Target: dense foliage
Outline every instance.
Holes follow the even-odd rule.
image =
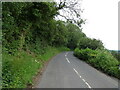
[[[60,52],[70,50],[64,47],[57,48],[48,46],[45,50],[48,51],[43,54],[42,55],[31,52],[21,51],[16,52],[15,55],[11,55],[4,52],[3,55],[3,60],[2,65],[3,63],[2,70],[3,70],[2,77],[3,80],[2,85],[4,88],[24,88],[28,85],[32,85],[34,84],[32,80],[33,80],[38,73],[40,68],[41,69],[44,65],[45,61],[46,61],[52,57],[53,56]]]
[[[108,51],[104,49],[100,49],[102,50],[98,49],[94,50],[88,48],[86,49],[81,49],[81,50],[77,48],[76,48],[74,52],[74,55],[82,60],[83,60],[90,64],[96,68],[112,76],[116,77],[120,79],[119,74],[120,76],[120,69],[118,69],[119,62],[118,61],[114,56],[113,58],[113,55]]]
[[[112,51],[114,50],[110,51],[113,56],[120,62],[120,52],[118,51]]]
[[[79,27],[75,25],[68,22],[58,21],[57,22],[54,18],[58,13],[55,6],[56,6],[56,3],[42,2],[38,3],[36,2],[32,3],[32,2],[27,3],[23,2],[23,3],[6,2],[2,4],[3,8],[3,46],[7,49],[9,53],[14,53],[15,50],[22,49],[27,49],[32,46],[33,47],[36,49],[38,47],[42,47],[40,48],[46,47],[47,44],[55,46],[61,46],[66,45],[71,48],[75,48],[76,47],[80,37],[85,36],[81,31]],[[73,46],[69,46],[72,45],[73,43]]]
[[[90,62],[94,64],[94,62],[100,61],[104,62],[108,61],[113,62],[112,59],[115,60],[109,53],[110,57],[106,57],[107,54],[105,52],[105,59],[104,61],[100,60],[102,58],[99,58],[102,53],[100,51],[96,51],[96,49],[100,49],[104,47],[101,41],[99,40],[89,38],[83,33],[81,28],[79,27],[84,21],[81,19],[79,23],[79,26],[76,24],[71,22],[67,21],[56,20],[55,18],[59,13],[59,9],[61,9],[66,6],[64,4],[59,6],[54,2],[6,2],[2,2],[2,30],[3,58],[3,70],[2,74],[3,78],[3,87],[12,88],[17,88],[26,87],[26,84],[32,83],[32,79],[35,75],[40,67],[42,67],[43,63],[53,56],[54,55],[61,51],[69,50],[67,49],[69,48],[74,50],[77,46],[77,48],[75,51],[75,55],[81,59],[90,60],[88,59],[92,60]],[[109,68],[105,70],[112,72],[111,70],[116,70],[116,67],[110,67]],[[115,66],[116,66],[117,62],[117,60],[114,65]]]
[[[2,32],[3,38],[2,36],[3,52],[3,70],[2,74],[3,78],[3,87],[13,88],[17,87],[18,88],[22,87],[26,87],[26,84],[31,83],[31,81],[33,77],[37,71],[41,66],[45,60],[47,60],[54,55],[60,51],[62,51],[66,50],[65,47],[75,48],[76,47],[79,40],[79,37],[85,36],[82,32],[80,28],[78,26],[71,23],[58,20],[54,20],[55,16],[59,14],[58,11],[59,10],[56,3],[54,2],[18,2],[3,2],[2,5]],[[63,47],[63,49],[61,48],[59,47]],[[74,46],[69,46],[72,45]],[[35,63],[38,62],[40,63]]]
[[[99,40],[88,38],[81,38],[79,44],[79,46],[77,46],[81,49],[84,49],[89,48],[93,50],[100,48],[98,49],[103,48],[104,48],[103,43]]]
[[[74,55],[78,57],[79,59],[84,60],[86,61],[95,57],[96,57],[96,56],[98,52],[96,50],[92,50],[88,48],[84,49],[82,49],[76,48],[74,51]]]

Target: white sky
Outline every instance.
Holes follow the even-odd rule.
[[[83,32],[89,37],[98,39],[102,40],[102,43],[103,41],[105,47],[108,49],[113,50],[117,50],[118,48],[118,1],[120,1],[120,0],[82,0],[82,6],[81,6],[84,11],[82,15],[85,19],[87,19],[86,23],[83,27]]]

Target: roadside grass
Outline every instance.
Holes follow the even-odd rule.
[[[102,51],[102,49],[100,50],[98,49],[94,50],[88,49],[90,48],[84,49],[80,49],[76,48],[74,51],[74,55],[80,59],[86,62],[94,67],[99,70],[109,75],[117,78],[120,79],[120,69],[118,69],[118,66],[120,63],[109,51],[103,49]]]
[[[47,50],[44,54],[40,56],[41,60],[45,60],[45,61],[49,59],[53,56],[57,54],[58,53],[62,52],[63,51],[69,51],[71,49],[64,47],[57,47],[57,49],[54,47],[49,47],[45,50]]]
[[[70,50],[63,47],[58,48],[52,47],[47,47],[46,50],[47,51],[43,54],[42,55],[38,54],[31,52],[33,53],[29,53],[23,50],[17,52],[13,55],[9,54],[5,52],[3,52],[2,57],[3,55],[2,64],[3,64],[2,67],[2,76],[3,80],[1,81],[3,81],[2,86],[4,88],[26,88],[27,84],[33,84],[33,76],[34,78],[37,74],[39,70],[39,69],[43,67],[45,61],[49,60],[50,58],[63,51]]]

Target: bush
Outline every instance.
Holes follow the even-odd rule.
[[[118,51],[111,51],[111,53],[120,63],[120,52]]]
[[[79,57],[80,52],[79,48],[76,48],[74,51],[74,55],[77,57]]]
[[[88,61],[88,62],[98,69],[108,74],[116,77],[119,78],[118,75],[119,77],[118,72],[119,74],[118,66],[119,62],[115,59],[117,58],[115,58],[111,55],[112,54],[105,50],[100,51],[102,50],[96,50],[99,52],[96,57]]]
[[[84,49],[79,50],[77,47],[74,52],[74,55],[78,57],[79,59],[86,60],[86,61],[90,59],[95,57],[97,55],[97,51],[89,49],[90,48]]]
[[[79,49],[84,49],[89,48],[93,50],[97,49],[104,48],[102,41],[96,39],[92,39],[87,37],[88,38],[83,37],[85,38],[81,38],[79,44],[78,45]]]
[[[10,55],[6,53],[3,53],[3,62],[2,67],[3,65],[2,72],[3,70],[2,75],[3,80],[2,87],[5,88],[24,88],[26,85],[27,84],[32,82],[32,79],[35,74],[40,67],[41,66],[41,62],[39,61],[40,59],[36,61],[36,57],[32,56],[32,55],[27,53],[27,52],[22,51],[17,53],[15,54],[17,55]]]
[[[104,50],[95,49],[97,50],[92,50],[88,48],[87,49],[83,49],[79,50],[77,47],[74,52],[74,55],[80,59],[85,60],[85,61],[93,66],[98,69],[102,71],[103,72],[104,72],[110,75],[115,77],[120,78],[119,76],[120,72],[120,70],[118,68],[119,63],[117,59],[108,51],[103,49]]]

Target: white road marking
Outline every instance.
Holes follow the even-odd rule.
[[[68,51],[65,55],[66,58],[68,53]]]
[[[82,77],[74,67],[73,69],[77,75],[81,78],[88,87],[89,88],[91,89],[91,86],[85,81],[86,80],[82,78]],[[67,57],[68,51],[65,55],[67,62],[70,63],[70,62]]]
[[[69,63],[71,62],[67,59],[69,58],[66,58],[67,62]]]
[[[86,82],[85,82],[90,89],[92,87]]]
[[[88,88],[92,88],[91,87],[88,83],[88,82],[85,81],[85,78],[84,80],[75,68],[73,68],[73,69],[77,75],[81,78],[88,87]]]
[[[81,79],[85,82],[87,82],[83,79]]]
[[[76,74],[80,76],[76,69],[73,68],[76,73]]]
[[[81,76],[78,77],[83,78]]]

